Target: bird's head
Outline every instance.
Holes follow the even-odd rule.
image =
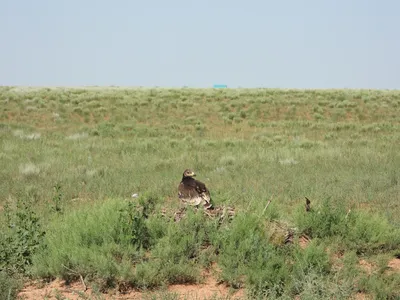
[[[183,176],[184,178],[189,177],[194,177],[197,175],[190,169],[186,169],[183,174]]]

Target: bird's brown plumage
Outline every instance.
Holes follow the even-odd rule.
[[[193,178],[196,174],[190,169],[186,169],[183,174],[182,179],[178,187],[178,197],[183,203],[195,206],[202,204],[205,209],[211,209],[212,207],[210,193],[205,184]]]

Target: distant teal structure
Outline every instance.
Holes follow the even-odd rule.
[[[227,88],[227,85],[219,84],[214,84],[213,87],[216,88]]]

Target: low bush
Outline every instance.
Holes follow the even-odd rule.
[[[248,289],[250,294],[254,297],[266,296],[271,293],[279,295],[283,293],[285,282],[289,281],[290,268],[285,262],[286,257],[275,248],[269,241],[261,219],[256,215],[247,215],[242,213],[237,215],[230,226],[221,232],[220,244],[218,262],[222,270],[221,278],[235,288],[239,288],[245,284]]]
[[[151,288],[164,284],[196,282],[199,278],[201,265],[206,265],[210,263],[209,257],[215,254],[211,241],[218,223],[206,220],[204,214],[200,211],[196,213],[189,208],[185,217],[179,222],[174,222],[153,209],[157,206],[157,199],[146,194],[135,202],[117,199],[88,205],[77,210],[64,213],[56,218],[49,224],[47,234],[40,252],[34,256],[33,274],[42,277],[60,277],[67,280],[74,280],[81,276],[89,280],[101,281],[102,288],[113,287],[122,282],[128,285],[144,289]]]
[[[3,228],[0,241],[0,271],[13,275],[18,274],[29,275],[29,269],[32,263],[32,257],[37,251],[42,241],[45,234],[39,221],[39,218],[34,211],[32,199],[28,197],[22,197],[17,200],[15,209],[13,209],[6,207],[6,223],[7,228]]]
[[[22,280],[19,276],[15,275],[11,275],[5,271],[0,271],[0,299],[8,300],[15,299],[16,299],[18,291],[22,286]]]
[[[299,207],[295,216],[295,221],[300,232],[306,234],[312,238],[316,238],[338,242],[336,243],[344,249],[355,250],[358,255],[365,254],[373,254],[378,252],[394,250],[400,248],[400,230],[392,225],[386,218],[376,213],[374,214],[361,211],[346,211],[345,205],[333,204],[333,201],[327,199],[322,201],[320,205],[314,208],[308,213],[304,213],[304,208]]]
[[[147,208],[142,208],[136,203],[119,199],[93,204],[89,204],[75,211],[70,211],[54,219],[48,226],[47,234],[40,251],[33,258],[34,262],[33,273],[42,277],[54,277],[59,276],[67,280],[75,279],[78,275],[90,278],[105,278],[107,282],[112,282],[118,277],[120,270],[129,269],[131,264],[141,261],[151,242],[151,238],[146,223]]]

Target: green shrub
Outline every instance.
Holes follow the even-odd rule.
[[[323,275],[329,274],[330,270],[330,263],[328,255],[323,244],[319,244],[315,239],[309,243],[305,249],[301,249],[297,248],[297,250],[294,255],[295,264],[294,265],[294,276],[299,279],[303,278],[306,275],[312,273]]]
[[[19,290],[22,286],[22,280],[14,275],[13,276],[4,271],[0,271],[0,299],[9,300],[16,299]]]
[[[245,283],[250,292],[253,297],[265,296],[272,292],[278,295],[283,293],[285,283],[288,279],[290,273],[290,269],[285,261],[285,256],[278,252],[268,241],[267,235],[259,218],[255,215],[238,214],[232,222],[231,226],[223,231],[220,241],[220,247],[218,261],[222,269],[222,278],[234,288],[240,287]]]
[[[372,294],[374,297],[374,299],[400,299],[400,274],[396,274],[392,274],[385,276],[380,275],[382,274],[363,275],[360,279],[358,284],[359,290],[364,292],[368,294]]]
[[[347,242],[347,248],[356,250],[358,254],[371,254],[377,252],[391,251],[392,250],[399,249],[400,245],[400,232],[399,228],[394,226],[388,222],[387,218],[384,217],[377,213],[373,214],[360,211],[353,213],[352,221],[344,238]]]
[[[5,271],[10,274],[25,274],[29,273],[29,268],[32,263],[32,257],[37,251],[45,234],[39,221],[39,218],[33,210],[33,201],[28,197],[22,197],[17,200],[16,210],[12,210],[7,207],[6,210],[7,222],[8,228],[2,232],[0,242],[0,271]]]
[[[300,232],[308,235],[313,238],[328,239],[335,239],[341,246],[357,252],[357,254],[371,254],[375,252],[388,251],[396,249],[400,246],[400,230],[389,223],[387,219],[378,214],[374,214],[358,211],[359,212],[346,211],[345,206],[333,202],[329,200],[324,200],[321,204],[308,213],[304,213],[304,208],[299,208],[296,213],[296,222]]]
[[[206,256],[214,254],[212,242],[217,228],[217,223],[211,220],[207,220],[205,215],[200,211],[194,213],[189,207],[184,218],[178,222],[169,222],[166,227],[165,235],[158,239],[151,253],[153,261],[149,263],[151,269],[155,268],[160,271],[157,277],[160,282],[172,283],[193,283],[199,278],[201,262],[207,263]]]
[[[105,122],[100,123],[97,125],[97,129],[95,130],[98,134],[99,135],[103,137],[114,137],[117,135],[118,131],[117,127],[114,123],[107,121],[103,121]]]
[[[304,233],[313,238],[328,238],[334,236],[344,236],[348,230],[349,222],[346,210],[344,206],[333,202],[329,199],[324,199],[320,206],[314,207],[312,211],[308,213],[304,213],[304,207],[298,207],[295,215],[296,223],[300,232]]]
[[[76,278],[76,273],[91,278],[103,277],[112,281],[118,276],[119,270],[123,269],[125,264],[132,264],[141,260],[145,250],[149,247],[151,239],[145,221],[149,208],[143,208],[132,202],[117,199],[95,204],[87,205],[78,210],[67,212],[54,220],[49,224],[45,242],[40,251],[34,257],[34,265],[33,270],[36,275],[47,277],[59,276],[67,280]]]

